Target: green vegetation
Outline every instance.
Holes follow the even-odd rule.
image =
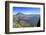
[[[21,27],[20,22],[21,21],[17,20],[14,22],[13,20],[14,25],[13,23],[13,28],[16,28]]]
[[[37,27],[37,24],[40,16],[39,15],[24,15],[24,16],[22,15],[20,16],[18,15],[16,16],[16,15],[13,15],[13,28],[21,28],[21,27]],[[31,16],[30,18],[29,16]],[[25,16],[25,17],[24,17]]]

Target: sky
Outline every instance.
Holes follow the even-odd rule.
[[[32,7],[34,8],[30,7],[13,7],[13,15],[15,15],[20,12],[24,14],[40,14],[40,8],[36,8]]]

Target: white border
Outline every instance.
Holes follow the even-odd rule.
[[[43,30],[43,5],[39,5],[29,4],[25,4],[13,3],[15,4],[11,3],[9,5],[9,10],[10,8],[9,12],[10,16],[8,17],[10,18],[9,21],[9,31],[12,32],[16,32],[27,31],[36,31]],[[41,20],[40,18],[41,22],[40,24],[42,25],[39,27],[32,27],[20,28],[13,28],[13,12],[12,14],[13,11],[13,7],[31,7],[40,8],[40,12]]]

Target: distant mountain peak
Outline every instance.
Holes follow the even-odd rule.
[[[22,15],[24,14],[20,12],[15,15]]]

